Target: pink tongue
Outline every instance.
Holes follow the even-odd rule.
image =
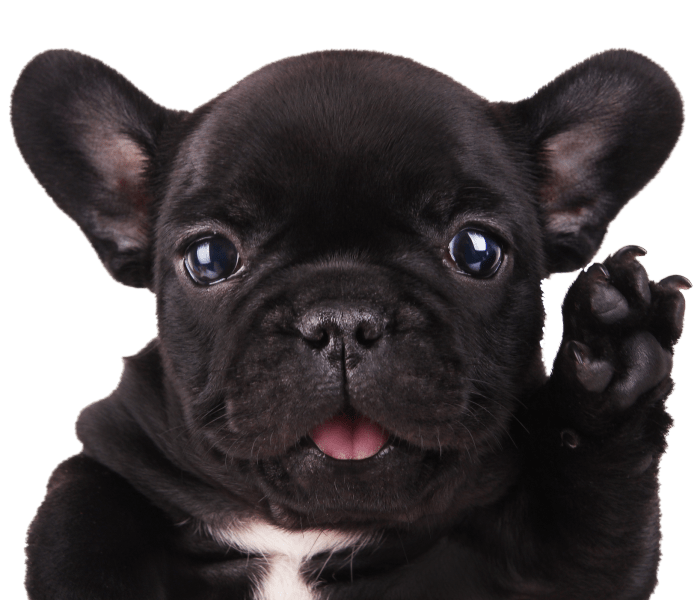
[[[333,458],[344,460],[358,460],[368,458],[378,453],[389,437],[388,433],[378,425],[365,416],[352,417],[342,414],[327,421],[313,430],[309,435],[321,451]]]

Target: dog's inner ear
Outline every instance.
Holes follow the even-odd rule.
[[[84,137],[85,155],[92,164],[104,189],[104,193],[112,196],[113,202],[110,210],[105,206],[95,207],[88,212],[93,235],[102,240],[110,240],[118,253],[138,252],[149,244],[149,213],[153,199],[146,186],[145,172],[147,165],[147,158],[142,148],[127,136],[110,130],[106,127],[97,127]]]
[[[598,127],[591,125],[584,125],[571,130],[553,135],[543,144],[541,153],[545,171],[539,190],[539,198],[544,211],[546,231],[549,239],[573,238],[588,224],[594,222],[593,214],[600,212],[598,205],[600,198],[596,196],[592,188],[593,180],[591,173],[602,160],[605,141]],[[585,260],[583,253],[579,252],[579,259]],[[596,230],[598,234],[605,233],[603,229]],[[597,240],[598,246],[601,240]]]
[[[80,225],[109,271],[119,282],[138,287],[151,287],[151,237],[154,200],[150,183],[151,162],[157,154],[159,142],[164,130],[182,114],[159,107],[116,72],[97,60],[70,51],[51,51],[36,57],[24,70],[13,94],[12,117],[17,142],[23,155],[36,177],[59,206]]]
[[[682,102],[674,84],[662,69],[641,55],[627,51],[610,51],[591,58],[563,74],[532,97],[513,106],[514,117],[525,132],[538,168],[539,181],[538,198],[542,220],[545,226],[545,246],[550,271],[570,271],[585,266],[598,250],[609,224],[625,203],[655,175],[672,150],[682,127]]]

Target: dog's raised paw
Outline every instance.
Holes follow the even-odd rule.
[[[601,414],[616,414],[633,406],[639,397],[668,379],[672,366],[672,349],[681,334],[685,304],[681,290],[691,287],[690,281],[676,274],[656,283],[650,281],[645,270],[637,258],[647,253],[639,246],[628,246],[621,249],[601,264],[596,263],[580,274],[570,289],[563,305],[564,335],[561,350],[555,362],[552,378],[557,380],[583,404],[585,410]]]

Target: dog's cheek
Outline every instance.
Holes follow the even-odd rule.
[[[468,409],[465,423],[470,431],[481,431],[491,438],[503,435],[514,413],[519,407],[519,399],[541,384],[545,377],[540,344],[543,330],[544,312],[539,279],[526,273],[515,272],[495,295],[480,299],[478,314],[474,315],[470,305],[460,305],[459,334],[466,348],[471,349],[470,377],[474,390]]]
[[[171,268],[161,271],[157,305],[159,335],[168,375],[187,396],[194,396],[204,389],[215,364],[216,339],[220,332],[226,309],[226,302],[214,296],[216,291],[211,288],[202,288],[185,279],[184,275]]]

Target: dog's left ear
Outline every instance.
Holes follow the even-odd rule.
[[[545,228],[545,244],[549,271],[570,271],[586,266],[600,245],[609,224],[625,203],[639,191],[657,172],[669,155],[679,136],[683,119],[681,98],[670,77],[659,66],[637,53],[621,50],[613,50],[594,56],[566,72],[528,99],[512,105],[500,104],[499,109],[522,127],[539,169],[538,197]]]
[[[151,270],[152,221],[154,212],[153,165],[160,153],[163,134],[185,114],[168,110],[156,104],[115,71],[97,60],[72,51],[47,51],[33,59],[22,72],[13,94],[12,105],[12,123],[19,148],[33,173],[59,207],[77,222],[94,247],[108,270],[115,279],[125,284],[138,287],[152,287]]]

